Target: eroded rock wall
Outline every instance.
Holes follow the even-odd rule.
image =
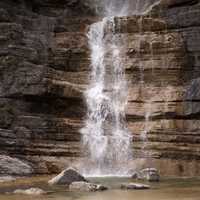
[[[85,107],[83,95],[83,91],[87,83],[88,69],[89,62],[85,30],[87,25],[92,23],[95,19],[91,11],[79,1],[20,1],[4,0],[0,2],[0,102],[0,154],[3,154],[18,158],[31,165],[33,169],[31,172],[36,173],[55,173],[69,164],[80,155],[80,137],[79,130],[82,126],[83,121],[81,120],[85,115]]]
[[[129,17],[126,19],[120,19],[125,22],[120,24],[124,26],[117,29],[127,36],[129,43],[127,47],[127,74],[130,81],[130,89],[129,102],[127,108],[127,118],[130,129],[134,136],[133,151],[134,155],[138,160],[136,163],[140,166],[144,166],[148,167],[153,166],[159,168],[162,174],[168,175],[189,176],[194,176],[200,173],[199,168],[199,146],[200,133],[199,108],[199,68],[200,64],[199,60],[200,50],[200,6],[199,1],[164,1],[156,5],[143,17]],[[145,138],[140,135],[146,131]]]

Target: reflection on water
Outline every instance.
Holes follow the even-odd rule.
[[[96,182],[104,184],[110,188],[108,191],[102,192],[69,192],[65,186],[59,187],[51,187],[47,185],[47,181],[50,177],[43,177],[41,178],[25,179],[15,182],[7,184],[0,184],[0,200],[62,200],[200,200],[200,179],[168,179],[163,180],[159,183],[151,183],[151,190],[128,191],[119,189],[121,183],[128,182],[132,181],[130,179],[114,178],[105,178],[91,179],[92,182]],[[47,191],[52,191],[48,195],[38,196],[37,197],[33,196],[19,195],[7,194],[5,193],[10,192],[18,188],[29,188],[31,187],[39,187]]]

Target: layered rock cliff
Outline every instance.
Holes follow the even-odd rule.
[[[0,42],[1,46],[0,55],[0,114],[0,142],[1,146],[0,150],[1,154],[5,154],[15,158],[16,157],[27,163],[33,168],[32,172],[37,173],[55,173],[80,155],[80,139],[79,129],[83,123],[81,119],[85,116],[85,107],[82,94],[87,82],[87,77],[89,73],[89,62],[85,30],[87,25],[92,23],[95,19],[90,10],[78,1],[8,1],[0,1]]]
[[[91,8],[82,1],[74,0],[43,0],[25,1],[1,0],[0,5],[0,99],[0,154],[4,155],[0,161],[0,170],[4,163],[15,162],[15,158],[19,162],[23,161],[28,173],[55,173],[74,162],[78,162],[83,155],[81,151],[81,136],[79,130],[83,125],[86,114],[86,108],[83,93],[87,86],[90,73],[90,61],[88,45],[86,34],[88,25],[98,20]],[[133,16],[115,18],[116,24],[115,34],[121,34],[122,38],[126,40],[124,48],[126,55],[125,63],[127,78],[129,82],[129,98],[127,108],[127,118],[128,126],[134,137],[133,146],[134,163],[139,167],[148,166],[154,166],[160,169],[162,174],[169,175],[200,175],[199,167],[200,127],[199,115],[200,39],[200,4],[197,0],[171,1],[162,0],[159,4],[155,4],[142,16]],[[4,169],[0,172],[7,173],[10,169]],[[145,138],[140,136],[145,132]]]
[[[129,102],[127,110],[127,116],[130,129],[134,133],[136,144],[134,142],[135,156],[139,158],[138,161],[142,165],[143,161],[147,167],[153,165],[160,169],[163,174],[185,176],[193,176],[199,174],[199,75],[199,59],[200,33],[199,24],[200,14],[199,16],[200,5],[198,1],[161,1],[161,3],[157,4],[142,18],[128,17],[121,30],[128,34],[129,45],[128,48],[127,70],[131,80]],[[141,138],[141,132],[147,131],[146,138]],[[147,158],[142,161],[141,157]],[[130,25],[135,24],[134,28]]]

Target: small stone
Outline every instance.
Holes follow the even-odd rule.
[[[29,189],[24,190],[22,189],[18,189],[13,192],[14,194],[18,194],[33,195],[43,195],[48,193],[43,190],[39,188],[31,188]]]
[[[139,190],[150,189],[150,186],[148,185],[136,183],[125,183],[121,185],[121,189],[132,190]]]
[[[81,181],[86,182],[86,179],[74,169],[73,168],[69,168],[63,171],[55,177],[48,182],[51,185],[69,185],[73,182]]]
[[[92,183],[84,182],[74,182],[70,184],[69,187],[70,190],[75,190],[89,192],[103,191],[108,189],[108,188],[102,185]]]

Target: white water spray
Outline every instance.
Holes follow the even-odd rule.
[[[88,154],[88,162],[84,162],[85,166],[82,167],[82,173],[87,176],[125,176],[129,175],[130,169],[128,168],[128,164],[132,159],[132,137],[126,126],[125,115],[125,110],[127,102],[128,92],[127,84],[125,76],[124,55],[122,47],[126,46],[124,43],[125,39],[119,34],[115,33],[116,25],[114,16],[127,16],[130,12],[130,2],[138,7],[138,0],[134,1],[128,0],[119,0],[115,1],[107,0],[102,0],[104,17],[102,21],[92,24],[88,33],[89,46],[91,51],[91,68],[92,68],[90,84],[85,94],[88,110],[87,119],[85,123],[85,127],[81,130],[83,141],[84,149]]]
[[[90,84],[86,92],[86,98],[88,109],[88,117],[85,126],[82,130],[84,147],[88,150],[89,158],[89,162],[83,172],[85,175],[92,176],[127,176],[128,174],[127,164],[132,157],[131,146],[132,138],[126,126],[125,119],[125,109],[127,101],[128,91],[124,70],[122,50],[120,48],[122,45],[120,35],[115,34],[115,22],[114,17],[109,16],[100,21],[100,22],[92,24],[88,33],[89,46],[91,51],[91,64],[92,70]],[[113,14],[115,8],[110,1],[109,7],[111,10],[108,14]],[[124,5],[120,14],[124,13],[127,5]]]
[[[113,34],[106,35],[105,31],[108,23],[114,25],[112,18],[106,18],[102,21],[92,25],[88,34],[90,49],[91,47],[91,56],[92,76],[89,88],[86,93],[86,96],[88,108],[88,117],[85,128],[82,130],[84,143],[87,147],[89,151],[89,156],[91,160],[91,166],[85,173],[89,175],[127,175],[127,163],[131,154],[130,147],[132,139],[125,125],[125,111],[127,92],[127,84],[125,79],[123,62],[120,53],[121,53],[118,44],[118,38]]]

